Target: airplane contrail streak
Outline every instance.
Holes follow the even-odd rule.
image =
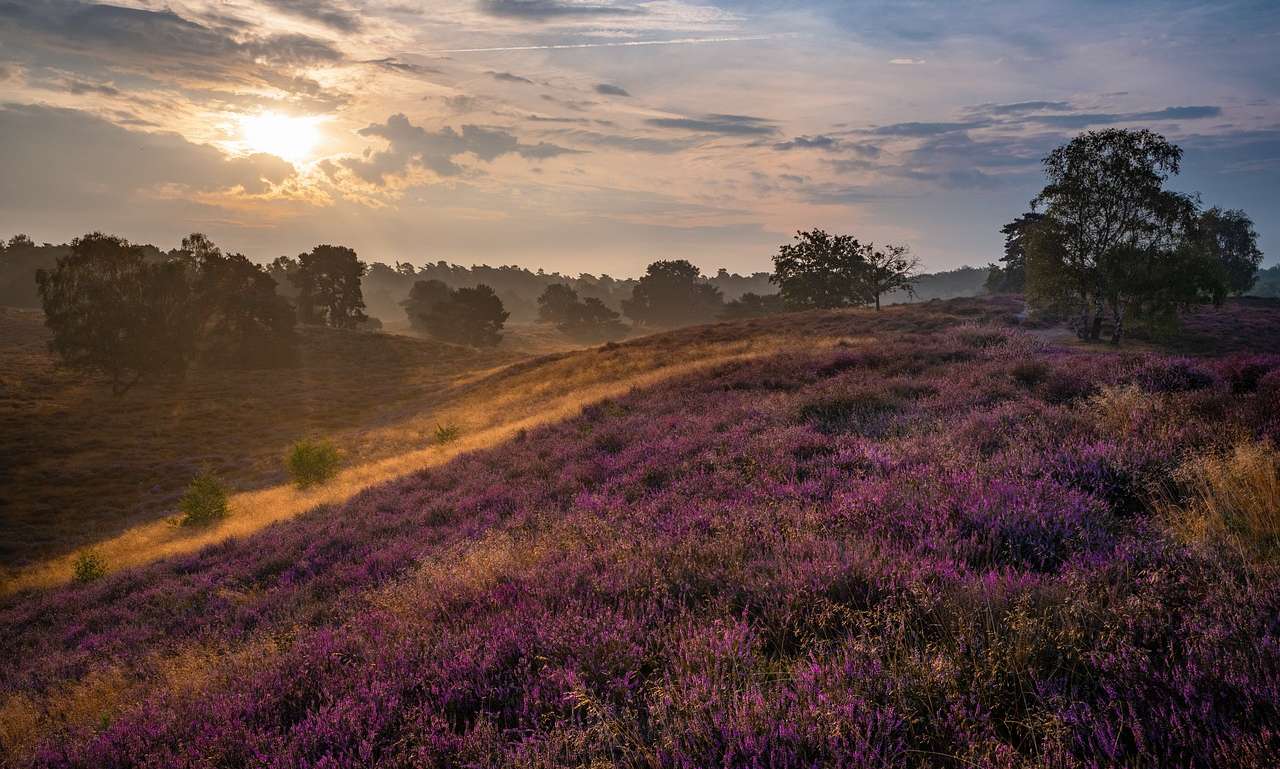
[[[424,56],[471,53],[530,51],[622,47],[632,47],[716,43],[755,41],[777,39],[791,35],[772,35],[736,36],[682,38],[663,40],[624,41],[610,42],[554,44],[454,49],[419,52],[417,55]]]

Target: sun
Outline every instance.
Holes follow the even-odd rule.
[[[314,116],[292,116],[274,112],[262,112],[257,114],[239,116],[242,145],[249,151],[257,153],[268,153],[294,163],[309,160],[320,138],[319,125],[322,119]]]

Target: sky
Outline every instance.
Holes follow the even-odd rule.
[[[571,274],[637,275],[656,258],[687,258],[707,272],[767,270],[774,251],[800,229],[818,227],[872,241],[909,244],[928,271],[987,264],[1000,256],[1000,226],[1023,212],[1043,182],[1039,161],[1048,151],[1085,129],[1151,127],[1185,149],[1183,171],[1170,186],[1253,216],[1268,265],[1280,257],[1280,2],[1033,1],[1011,2],[684,0],[123,0],[111,6],[78,0],[0,0],[0,236],[23,232],[40,241],[61,242],[95,229],[170,248],[194,230],[262,262],[327,242],[353,246],[365,260],[526,266]]]

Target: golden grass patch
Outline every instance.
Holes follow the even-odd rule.
[[[1228,451],[1189,457],[1175,472],[1173,478],[1180,492],[1181,501],[1167,503],[1165,507],[1175,531],[1187,541],[1224,543],[1249,554],[1272,558],[1280,549],[1280,452],[1268,444],[1250,441],[1239,443]]]

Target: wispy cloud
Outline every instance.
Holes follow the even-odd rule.
[[[786,37],[796,37],[792,34],[780,35],[761,34],[753,35],[701,37],[692,37],[658,40],[595,41],[591,42],[524,45],[445,49],[440,49],[418,52],[421,56],[439,56],[472,53],[509,52],[547,50],[560,50],[681,45],[691,45],[774,40]]]

